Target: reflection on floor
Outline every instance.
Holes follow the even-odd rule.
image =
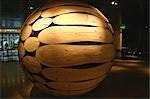
[[[3,49],[5,50],[0,50],[0,61],[4,62],[13,61],[18,61],[18,50],[16,49],[6,49],[8,50]]]
[[[2,98],[4,97],[6,98],[13,97],[14,94],[18,93],[19,88],[25,84],[26,83],[28,83],[25,81],[29,81],[24,79],[26,79],[24,74],[18,62],[2,62],[4,63],[0,63],[1,69],[1,82],[0,80],[1,86],[1,92]]]
[[[145,66],[143,61],[142,60],[134,59],[129,59],[124,60],[120,59],[115,59],[114,64],[109,75],[107,77],[99,86],[90,92],[81,96],[78,97],[81,98],[100,98],[98,97],[105,98],[148,98],[149,94],[149,73],[150,75],[149,69],[150,71],[149,66]],[[23,99],[28,97],[33,98],[54,98],[54,96],[48,95],[44,93],[41,92],[34,87],[32,83],[28,81],[23,72],[18,62],[2,62],[0,63],[1,73],[1,78],[0,82],[1,86],[1,98],[8,98]]]

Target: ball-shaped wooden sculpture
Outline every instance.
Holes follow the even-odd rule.
[[[114,40],[112,27],[107,19],[102,13],[92,6],[88,5],[89,4],[82,3],[75,1],[61,1],[63,0],[51,2],[40,8],[34,11],[26,20],[23,26],[20,34],[19,49],[19,54],[20,62],[23,66],[23,68],[29,79],[34,83],[36,87],[48,93],[59,96],[74,96],[86,93],[95,88],[106,76],[111,68],[113,57],[114,59],[114,47],[113,42]]]

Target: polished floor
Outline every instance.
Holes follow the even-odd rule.
[[[78,98],[135,98],[133,99],[140,98],[148,98],[149,96],[149,80],[150,70],[149,66],[144,64],[144,61],[137,58],[131,57],[130,58],[122,59],[115,59],[115,61],[112,68],[110,73],[102,83],[96,88],[88,93],[77,97]],[[33,98],[55,98],[55,96],[52,96],[44,93],[35,88],[33,84],[26,78],[18,62],[0,62],[0,67],[1,73],[0,78],[1,98],[12,98],[16,99]]]

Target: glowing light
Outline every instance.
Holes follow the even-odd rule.
[[[111,1],[111,5],[115,5],[115,6],[119,4],[115,1]]]
[[[126,24],[121,24],[120,27],[120,29],[124,29],[122,30],[126,29]]]
[[[111,4],[114,5],[115,3],[115,1],[112,1]]]
[[[18,29],[0,29],[0,32],[5,33],[15,33],[13,32],[18,33],[22,30]]]
[[[31,6],[29,7],[28,8],[28,9],[33,10],[35,8]]]

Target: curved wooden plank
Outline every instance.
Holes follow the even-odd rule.
[[[37,49],[36,53],[36,57],[39,62],[49,67],[69,67],[69,66],[85,64],[92,63],[99,63],[111,61],[114,57],[114,46],[112,44],[96,45],[71,45],[60,44],[56,45],[49,45],[41,46],[41,47]]]
[[[23,28],[23,29],[20,37],[23,42],[25,40],[31,35],[32,31],[32,27],[29,25],[28,25]]]
[[[30,75],[24,68],[23,70],[25,73],[28,79],[32,81],[34,80],[32,76],[31,77],[31,73]]]
[[[42,84],[46,84],[46,82],[42,77],[37,75],[33,75],[33,79],[37,81]]]
[[[20,42],[18,46],[19,54],[19,55],[22,59],[25,54],[25,50],[24,46],[22,42]]]
[[[93,8],[99,15],[99,17],[100,15],[102,19],[104,19],[108,24],[109,21],[103,14],[102,12],[97,9],[98,8],[93,7]]]
[[[40,45],[40,43],[36,37],[30,37],[26,39],[24,43],[24,47],[28,52],[32,52],[38,49],[39,45]]]
[[[87,13],[92,14],[100,18],[105,21],[105,20],[102,16],[98,14],[96,10],[89,8],[77,6],[57,6],[59,7],[50,8],[42,12],[41,17],[51,17],[63,14],[75,12]]]
[[[49,26],[52,22],[52,18],[42,18],[38,19],[32,26],[32,28],[34,31],[38,31],[43,29]]]
[[[26,69],[31,72],[34,73],[39,73],[42,69],[41,65],[40,64],[36,59],[35,57],[31,56],[25,56],[23,59],[23,63]]]
[[[110,62],[103,64],[96,67],[84,69],[80,69],[64,68],[47,68],[42,71],[42,75],[48,79],[50,80],[59,81],[65,81],[63,82],[68,81],[66,82],[73,81],[79,81],[93,79],[101,76],[106,74],[109,70],[111,67],[111,62]]]
[[[35,82],[35,86],[41,90],[49,94],[51,94],[59,96],[69,96],[78,95],[89,92],[90,91],[96,87],[97,85],[87,89],[76,91],[70,91],[56,90],[50,89],[45,86],[42,84]]]
[[[110,31],[114,34],[114,31],[110,23],[108,23],[108,27]]]
[[[47,2],[44,6],[39,9],[40,10],[44,10],[50,8],[56,7],[59,6],[63,6],[67,5],[72,6],[80,6],[92,8],[93,6],[90,5],[86,3],[82,2],[75,1],[65,0],[66,1],[62,0],[57,1],[56,2],[54,1],[52,2],[50,1],[51,2],[47,1]]]
[[[89,88],[98,84],[106,77],[104,76],[96,78],[95,79],[81,82],[56,82],[58,81],[54,82],[49,82],[48,85],[50,87],[57,90],[72,90],[70,91],[77,90],[83,90]]]
[[[76,91],[64,91],[54,90],[50,90],[51,94],[58,96],[74,96],[83,94],[88,92],[92,90],[96,87],[98,87],[96,86],[98,85],[94,86],[90,88],[82,90]]]
[[[53,19],[53,21],[55,24],[66,25],[89,25],[94,26],[105,27],[103,28],[107,27],[107,25],[105,21],[95,16],[89,14],[77,13],[67,13],[69,14],[65,14],[57,16]]]
[[[42,12],[42,11],[35,12],[31,14],[32,15],[27,18],[26,23],[28,25],[28,24],[32,24],[35,20],[39,18]],[[37,11],[37,10],[36,10]]]
[[[62,43],[74,42],[85,41],[93,41],[97,42],[112,43],[114,39],[110,31],[106,29],[98,27],[89,27],[73,26],[55,26],[47,28],[40,32],[38,36],[38,40],[43,43],[49,44]]]
[[[49,93],[50,89],[45,86],[44,85],[37,82],[35,82],[35,87],[36,87],[43,91],[47,93]]]

